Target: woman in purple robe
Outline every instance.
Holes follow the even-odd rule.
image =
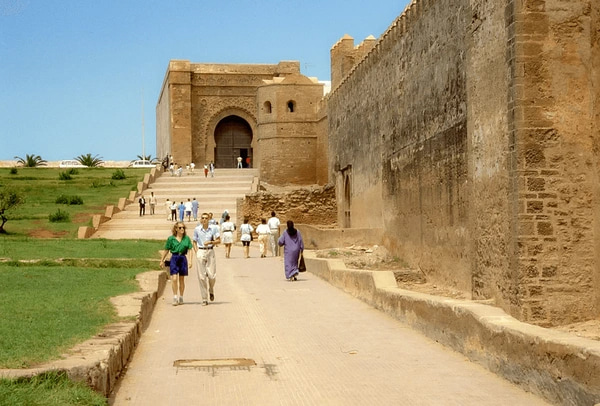
[[[293,221],[289,220],[287,222],[287,228],[280,237],[278,241],[278,246],[284,246],[284,262],[286,279],[292,281],[296,281],[299,270],[298,267],[299,258],[304,249],[304,245],[302,237],[299,231],[295,229]]]

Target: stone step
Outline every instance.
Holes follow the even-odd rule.
[[[215,177],[204,178],[203,173],[185,174],[180,177],[172,176],[167,172],[158,177],[143,193],[147,201],[151,191],[159,198],[154,215],[148,214],[150,209],[147,203],[145,216],[139,216],[139,205],[137,201],[129,204],[121,211],[113,216],[111,220],[102,224],[91,238],[124,239],[150,239],[165,240],[170,234],[173,223],[167,219],[167,213],[164,204],[167,197],[172,201],[183,202],[195,197],[199,204],[199,215],[204,212],[212,212],[215,219],[219,221],[224,210],[228,210],[232,221],[236,222],[237,199],[242,197],[251,192],[254,179],[258,174],[258,170],[250,170],[224,169],[215,171]],[[184,221],[191,229],[197,225],[198,221]]]

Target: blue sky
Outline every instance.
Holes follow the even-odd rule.
[[[49,161],[68,159],[84,154],[98,155],[105,160],[130,160],[143,153],[155,157],[155,106],[169,60],[182,59],[197,63],[276,63],[282,60],[298,60],[303,74],[330,81],[329,50],[345,34],[352,36],[356,45],[369,35],[379,37],[405,8],[410,0],[327,0],[323,1],[227,0],[218,1],[198,0],[147,1],[127,0],[0,0],[0,160],[10,160],[17,156],[36,154]]]

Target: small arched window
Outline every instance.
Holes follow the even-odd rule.
[[[266,101],[264,104],[264,109],[265,113],[270,114],[272,111],[272,107],[270,101]]]
[[[287,111],[290,112],[294,112],[296,107],[296,103],[293,101],[291,100],[287,102]]]

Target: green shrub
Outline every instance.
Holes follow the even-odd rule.
[[[70,168],[65,172],[68,173],[70,175],[77,175],[79,174],[79,170],[76,168]]]
[[[68,204],[69,200],[69,197],[65,195],[61,195],[57,197],[55,201],[55,204]]]
[[[70,196],[69,203],[71,205],[83,205],[83,200],[80,196],[74,195],[76,196]]]
[[[61,195],[56,199],[55,203],[58,204],[78,205],[82,205],[83,203],[83,199],[79,196],[73,196]]]
[[[70,216],[68,212],[58,209],[56,212],[49,214],[49,221],[52,222],[69,222],[70,220]]]
[[[72,180],[72,175],[67,172],[60,172],[59,175],[59,180]]]
[[[119,180],[126,179],[126,176],[123,170],[122,169],[118,169],[113,172],[112,177],[113,180]]]
[[[17,168],[15,167],[11,167],[9,173],[12,175],[16,175],[18,172]]]

